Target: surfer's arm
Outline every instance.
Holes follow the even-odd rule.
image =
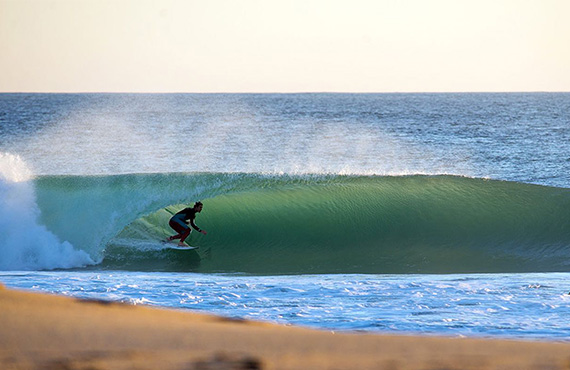
[[[205,235],[206,235],[207,232],[201,229],[194,223],[194,219],[190,219],[190,224],[192,227],[193,228],[197,231]]]

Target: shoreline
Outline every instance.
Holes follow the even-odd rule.
[[[7,369],[133,369],[393,369],[570,369],[570,343],[514,340],[359,333],[340,333],[245,320],[236,320],[205,314],[96,300],[88,300],[5,288],[0,284],[0,368]]]

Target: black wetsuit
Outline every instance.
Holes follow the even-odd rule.
[[[177,232],[180,233],[167,239],[169,241],[176,239],[180,239],[180,243],[183,243],[190,234],[192,229],[188,225],[188,220],[193,228],[199,232],[203,232],[194,222],[196,215],[197,211],[192,208],[186,208],[181,211],[177,213],[171,218],[169,222],[169,226]]]
[[[172,217],[171,221],[173,221],[179,224],[184,227],[187,225],[189,220],[190,224],[196,231],[201,232],[202,230],[196,225],[194,221],[196,217],[196,213],[197,213],[195,209],[190,207],[182,210],[177,213]]]

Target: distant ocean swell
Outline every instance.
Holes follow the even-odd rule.
[[[3,205],[8,203],[8,193],[22,197],[22,202],[2,207],[0,220],[2,251],[0,269],[41,269],[79,267],[95,264],[97,268],[154,271],[238,272],[268,274],[327,273],[437,273],[472,272],[570,271],[570,190],[510,182],[442,175],[434,176],[364,176],[308,175],[298,176],[219,173],[196,173],[192,174],[154,174],[99,176],[45,176],[22,182],[1,179]],[[194,232],[189,243],[201,247],[197,252],[161,250],[159,240],[172,233],[167,224],[171,213],[199,199],[205,203],[204,212],[197,217],[197,224],[208,231],[207,237]],[[23,224],[36,226],[19,228],[20,232],[44,233],[42,239],[26,238],[19,240],[7,230]],[[33,194],[21,195],[26,186]]]

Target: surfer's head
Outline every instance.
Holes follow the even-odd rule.
[[[201,211],[203,207],[203,203],[199,201],[194,204],[194,209],[198,212],[200,212]]]

